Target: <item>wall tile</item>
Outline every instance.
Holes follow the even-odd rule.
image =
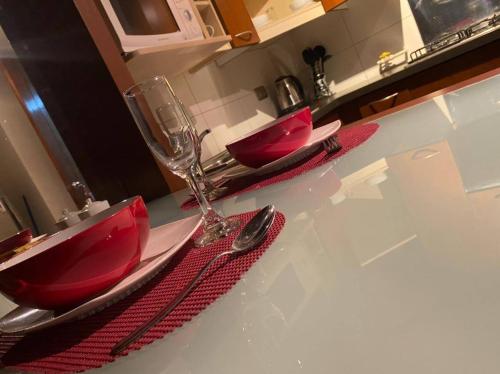
[[[224,70],[215,65],[215,63],[212,63],[192,74],[185,74],[190,89],[198,104],[200,112],[204,112],[218,107],[235,100],[243,96],[248,93],[240,91],[236,82],[225,74]]]
[[[409,0],[400,0],[400,6],[402,18],[405,18],[413,15],[409,4]]]
[[[332,54],[342,51],[352,46],[352,41],[340,11],[338,12],[331,12],[326,15],[304,25],[292,31],[291,36],[300,54],[306,47],[313,47],[319,44],[323,45],[327,48],[327,53]]]
[[[402,23],[401,21],[380,32],[375,34],[371,37],[362,41],[354,46],[360,58],[363,68],[366,69],[376,65],[379,55],[384,51],[397,52],[404,49],[404,39],[403,34]]]
[[[243,105],[242,100],[237,100],[220,107],[213,109],[202,114],[205,120],[207,125],[212,131],[213,138],[220,152],[224,149],[226,144],[251,131],[249,124],[245,122],[248,118]]]
[[[200,108],[187,83],[186,77],[183,73],[173,78],[169,78],[169,81],[173,89],[177,96],[181,99],[183,103],[189,110],[192,114],[196,116],[200,113]]]
[[[403,18],[401,6],[401,0],[350,0],[348,4],[348,10],[341,13],[345,21],[350,34],[354,43],[357,43],[389,27]]]
[[[404,47],[410,52],[417,49],[422,47],[426,43],[424,43],[415,20],[413,16],[409,16],[402,20],[403,37],[404,43]]]
[[[276,107],[271,99],[269,98],[259,101],[255,95],[250,95],[241,100],[242,105],[246,119],[245,122],[252,131],[274,120],[277,116],[277,112]]]
[[[208,134],[204,139],[202,143],[202,162],[209,158],[219,153],[221,150],[214,137],[214,134]],[[209,128],[202,114],[195,117],[196,124],[195,125],[199,133]]]
[[[271,87],[278,74],[277,68],[270,62],[270,57],[267,48],[256,48],[255,50],[251,50],[246,52],[242,55],[226,64],[220,68],[228,79],[234,80],[237,84],[238,88],[248,94],[253,91],[256,87],[260,86]]]
[[[363,67],[360,62],[358,56],[354,47],[347,48],[348,49],[336,54],[334,54],[332,58],[326,62],[325,69],[326,75],[329,80],[333,79],[336,83],[340,83],[347,80],[352,77],[358,74],[363,72]]]
[[[277,76],[290,75],[290,74],[294,75],[302,68],[302,63],[301,50],[297,48],[296,44],[292,37],[289,34],[277,39],[273,43],[267,44],[266,50],[268,54],[268,61],[265,63],[270,63],[276,70]]]

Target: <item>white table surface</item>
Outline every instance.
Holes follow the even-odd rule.
[[[164,338],[94,372],[107,373],[249,374],[260,373],[425,374],[500,373],[500,75],[380,119],[381,128],[369,141],[341,158],[300,177],[216,204],[226,215],[251,210],[273,203],[286,215],[287,223],[278,239],[232,290],[191,321]],[[152,221],[155,225],[184,216],[174,195],[151,204]]]

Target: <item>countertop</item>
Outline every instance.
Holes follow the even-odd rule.
[[[191,321],[164,338],[96,371],[100,373],[197,374],[313,373],[388,374],[500,373],[500,270],[500,125],[500,74],[491,78],[379,119],[380,129],[369,141],[341,158],[294,179],[217,203],[216,207],[228,215],[256,209],[272,203],[286,215],[287,223],[277,240],[232,290]],[[195,212],[182,212],[178,207],[182,195],[178,193],[152,203],[149,207],[155,226]]]
[[[338,91],[332,98],[324,99],[312,106],[313,121],[318,120],[341,105],[361,96],[371,92],[427,69],[487,44],[499,38],[500,38],[500,28],[497,28],[465,40],[458,44],[410,64],[403,65],[392,70],[389,75],[383,76],[379,74],[369,79],[351,86],[346,89]],[[409,55],[411,51],[407,51]]]

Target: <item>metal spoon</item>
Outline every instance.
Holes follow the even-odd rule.
[[[205,273],[216,261],[222,257],[230,255],[238,255],[256,247],[265,237],[274,220],[276,213],[274,205],[268,205],[257,213],[242,230],[238,236],[234,241],[230,250],[221,253],[217,255],[208,262],[185,288],[167,305],[158,312],[155,316],[117,343],[111,350],[111,355],[116,355],[122,352],[131,344],[141,337],[148,331],[172,312],[172,311],[192,290],[196,285],[199,280]]]

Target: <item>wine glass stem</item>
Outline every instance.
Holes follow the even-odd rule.
[[[214,225],[223,223],[224,219],[218,214],[215,211],[204,195],[199,184],[198,180],[196,176],[196,166],[193,167],[192,166],[187,174],[186,180],[190,188],[191,188],[200,207],[203,215],[203,224],[206,228],[211,227]]]
[[[216,188],[214,185],[207,176],[205,172],[199,159],[198,157],[196,168],[197,174],[199,177],[204,186],[204,190],[209,193],[210,192],[215,190]]]

